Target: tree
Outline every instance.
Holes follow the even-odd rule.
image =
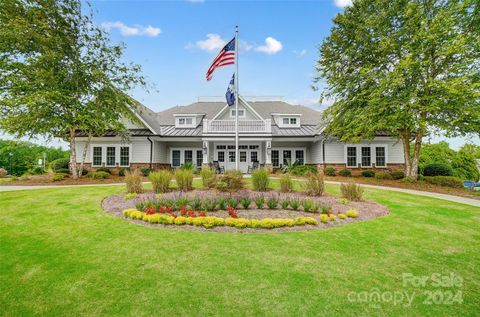
[[[442,130],[449,136],[464,135],[469,133],[480,134],[480,27],[480,3],[473,0],[358,0],[334,18],[331,33],[323,42],[320,49],[320,57],[316,66],[319,75],[314,81],[316,88],[325,81],[326,87],[321,98],[333,98],[335,103],[324,112],[324,116],[330,120],[327,130],[344,141],[354,142],[373,138],[379,131],[388,133],[401,139],[405,154],[405,175],[416,180],[422,139],[434,130]],[[410,152],[410,142],[413,142],[413,153]]]
[[[125,47],[118,45],[111,45],[107,35],[95,25],[91,15],[82,15],[81,0],[4,0],[0,6],[0,117],[0,129],[19,137],[40,135],[62,138],[70,144],[70,168],[74,179],[79,176],[76,156],[75,136],[78,131],[85,131],[89,134],[100,134],[109,129],[120,133],[126,130],[121,120],[122,117],[137,121],[132,111],[136,106],[134,100],[124,93],[137,85],[144,86],[145,82],[141,75],[139,66],[120,62]]]
[[[8,140],[0,140],[0,168],[3,167],[12,175],[20,176],[38,164],[38,160],[43,158],[43,153],[46,153],[46,165],[52,161],[61,158],[68,158],[68,151],[63,150],[60,148],[56,148],[41,146],[28,142]]]

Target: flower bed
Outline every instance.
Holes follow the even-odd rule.
[[[156,195],[152,193],[146,193],[138,195],[113,195],[105,199],[102,203],[103,209],[119,217],[147,225],[175,227],[190,230],[237,231],[249,232],[268,231],[293,231],[328,227],[356,221],[361,221],[388,214],[388,210],[383,206],[370,202],[353,202],[333,196],[310,197],[300,194],[263,193],[247,190],[243,190],[231,195],[212,190],[208,191],[174,192],[163,195]]]

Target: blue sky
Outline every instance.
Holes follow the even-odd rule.
[[[156,88],[149,91],[135,90],[129,94],[156,112],[177,105],[186,105],[194,102],[198,96],[223,96],[233,71],[233,66],[218,69],[209,83],[205,79],[205,72],[224,43],[234,36],[235,24],[240,27],[239,81],[240,93],[245,96],[281,96],[286,101],[322,110],[326,106],[318,104],[319,94],[311,89],[315,63],[318,58],[318,46],[329,33],[332,18],[352,0],[284,1],[211,1],[207,0],[163,1],[91,1],[96,23],[109,31],[111,39],[114,43],[122,42],[126,44],[125,60],[140,64],[147,79]],[[456,148],[467,142],[467,137],[447,140]],[[470,142],[480,143],[478,138],[469,138]],[[433,137],[434,143],[444,137]],[[55,140],[54,145],[63,144]],[[40,138],[39,143],[47,143]]]

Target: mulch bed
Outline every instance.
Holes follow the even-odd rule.
[[[102,207],[104,211],[116,217],[139,225],[177,230],[212,232],[258,233],[267,233],[289,231],[302,231],[323,229],[360,221],[364,221],[388,215],[388,208],[373,202],[366,201],[356,202],[350,202],[347,206],[337,202],[338,196],[326,195],[319,197],[310,197],[320,204],[332,207],[332,213],[336,215],[340,212],[345,212],[350,209],[354,209],[358,210],[360,214],[358,218],[347,218],[343,220],[337,217],[336,221],[330,221],[326,223],[320,223],[320,213],[309,213],[301,211],[277,209],[257,209],[252,201],[251,209],[246,210],[241,208],[236,209],[239,218],[257,219],[272,218],[285,218],[308,217],[314,218],[318,221],[318,225],[312,225],[285,227],[270,229],[259,229],[251,228],[239,229],[227,226],[220,226],[208,229],[199,226],[183,225],[171,225],[153,224],[139,220],[134,220],[123,216],[122,211],[131,208],[135,208],[136,203],[156,197],[154,193],[149,192],[140,195],[137,199],[125,200],[123,194],[119,195],[112,195],[106,198],[102,202]],[[217,191],[201,191],[195,190],[183,194],[190,196],[199,195],[201,196],[217,194]],[[220,211],[207,212],[207,216],[212,216],[228,218],[228,213],[224,210]],[[306,197],[304,194],[296,193],[290,195],[302,198]],[[247,190],[241,192],[255,195],[260,193]],[[168,193],[169,196],[180,192]],[[272,193],[263,193],[267,196]],[[290,194],[281,194],[281,196],[286,195]]]

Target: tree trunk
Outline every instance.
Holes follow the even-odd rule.
[[[420,152],[422,143],[423,135],[423,130],[420,128],[418,128],[416,134],[415,138],[414,151],[411,166],[411,172],[409,176],[410,177],[416,180],[418,179],[418,171]]]
[[[70,153],[70,171],[73,178],[74,179],[78,179],[78,173],[76,155],[75,135],[75,129],[71,128],[70,127],[69,133]]]
[[[87,150],[88,150],[92,138],[92,134],[90,133],[88,133],[88,139],[83,150],[82,157],[82,161],[81,161],[78,173],[78,177],[81,177],[83,173],[85,159],[86,159]]]
[[[405,170],[404,168],[405,177],[409,177],[409,176],[411,172],[411,166],[410,147],[410,133],[407,129],[401,134],[401,138],[403,145],[404,150],[404,154]]]
[[[418,128],[415,134],[415,139],[413,157],[412,157],[410,149],[410,135],[411,135],[410,131],[406,130],[403,132],[401,137],[404,149],[405,171],[405,177],[407,177],[416,180],[418,179],[418,170],[420,153],[423,137],[423,130],[420,128]]]

